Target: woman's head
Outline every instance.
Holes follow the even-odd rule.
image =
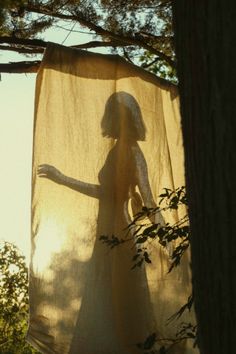
[[[131,95],[125,92],[118,92],[111,95],[106,103],[105,110],[101,124],[103,136],[107,136],[112,137],[116,139],[120,138],[124,134],[129,137],[136,140],[145,140],[145,131],[146,131],[141,112],[140,108],[135,98]]]

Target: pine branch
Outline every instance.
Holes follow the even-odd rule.
[[[76,21],[80,23],[80,25],[84,26],[93,31],[98,35],[107,37],[118,42],[122,45],[126,44],[127,45],[132,45],[141,47],[156,55],[161,59],[167,62],[170,66],[175,67],[175,62],[169,57],[152,46],[148,44],[140,38],[133,37],[129,37],[114,33],[103,28],[86,19],[82,14],[64,14],[59,12],[55,12],[51,10],[44,6],[35,6],[30,4],[25,7],[25,11],[33,13],[41,14],[60,19],[72,21]]]

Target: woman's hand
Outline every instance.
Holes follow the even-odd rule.
[[[39,165],[37,172],[38,176],[43,178],[47,178],[57,183],[61,183],[63,179],[63,175],[58,169],[53,166],[46,164],[41,164],[43,165]]]

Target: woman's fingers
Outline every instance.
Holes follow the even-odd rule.
[[[39,177],[47,178],[52,180],[58,183],[60,179],[62,174],[61,173],[58,169],[53,166],[46,164],[42,164],[38,166],[37,173]]]
[[[45,164],[41,164],[43,165],[39,165],[37,172],[38,176],[41,177],[50,177],[50,175],[54,175],[56,171],[56,170],[53,166]]]
[[[38,166],[38,170],[44,170],[46,171],[51,170],[56,168],[52,166],[47,164],[42,164]]]

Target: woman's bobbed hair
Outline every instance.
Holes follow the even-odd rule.
[[[103,136],[111,137],[117,139],[122,135],[121,126],[121,119],[125,119],[125,129],[127,129],[130,136],[137,141],[141,141],[145,140],[145,133],[146,131],[141,112],[140,108],[135,98],[131,95],[125,92],[118,92],[111,95],[108,100],[106,104],[104,113],[103,118],[101,124],[102,132]]]

